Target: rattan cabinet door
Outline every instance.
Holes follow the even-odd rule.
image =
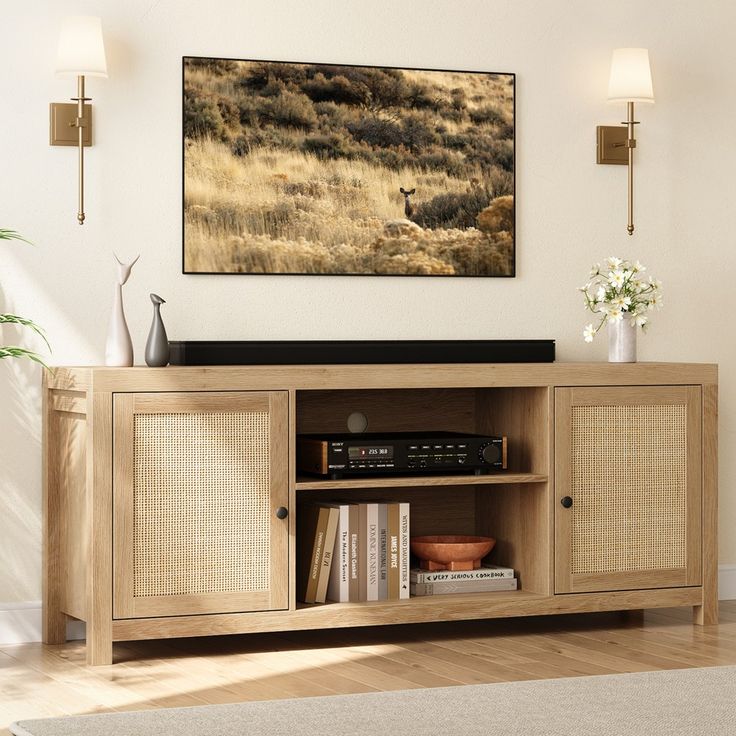
[[[701,388],[689,386],[556,388],[555,427],[555,589],[557,593],[630,590],[701,585]]]
[[[288,519],[277,519],[276,509],[288,506],[288,392],[195,392],[189,393],[123,393],[114,395],[113,501],[114,618],[127,618],[288,609]]]

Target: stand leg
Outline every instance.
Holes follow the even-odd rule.
[[[718,464],[717,459],[718,437],[717,417],[718,413],[718,402],[717,385],[707,383],[703,388],[703,506],[702,528],[703,532],[702,582],[703,600],[701,605],[693,607],[694,623],[698,625],[710,625],[717,624],[719,615],[718,592],[718,546],[717,542],[718,528],[717,496],[718,484]]]
[[[43,642],[47,644],[63,644],[66,640],[66,615],[61,612],[61,563],[60,556],[62,528],[60,494],[58,470],[59,464],[59,423],[58,416],[49,405],[45,372],[42,391],[43,399],[43,464],[42,468],[43,482],[43,541],[42,610]]]
[[[719,623],[719,605],[717,599],[711,600],[701,605],[693,607],[693,623],[697,625],[714,625]]]
[[[112,619],[113,615],[112,596],[113,581],[112,572],[112,554],[113,540],[111,511],[113,503],[112,492],[113,480],[110,460],[112,444],[112,394],[104,392],[88,393],[87,476],[88,530],[90,554],[88,563],[86,604],[87,624],[87,664],[92,665],[112,664]]]
[[[106,623],[104,622],[98,626],[94,625],[90,620],[87,624],[86,643],[86,664],[92,666],[111,665],[113,661],[112,622]]]

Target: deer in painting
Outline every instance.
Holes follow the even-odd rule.
[[[414,212],[414,208],[410,201],[410,197],[415,193],[416,189],[406,190],[402,187],[400,187],[400,191],[404,196],[405,200],[405,204],[404,209],[406,218],[409,219],[411,218]]]

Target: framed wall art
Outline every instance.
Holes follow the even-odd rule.
[[[515,275],[515,78],[514,74],[183,57],[183,267],[184,273],[506,277]]]

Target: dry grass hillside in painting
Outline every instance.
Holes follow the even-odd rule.
[[[513,79],[510,75],[478,74],[186,58],[184,72],[185,272],[457,275],[484,276],[513,275],[514,252],[513,149]]]

